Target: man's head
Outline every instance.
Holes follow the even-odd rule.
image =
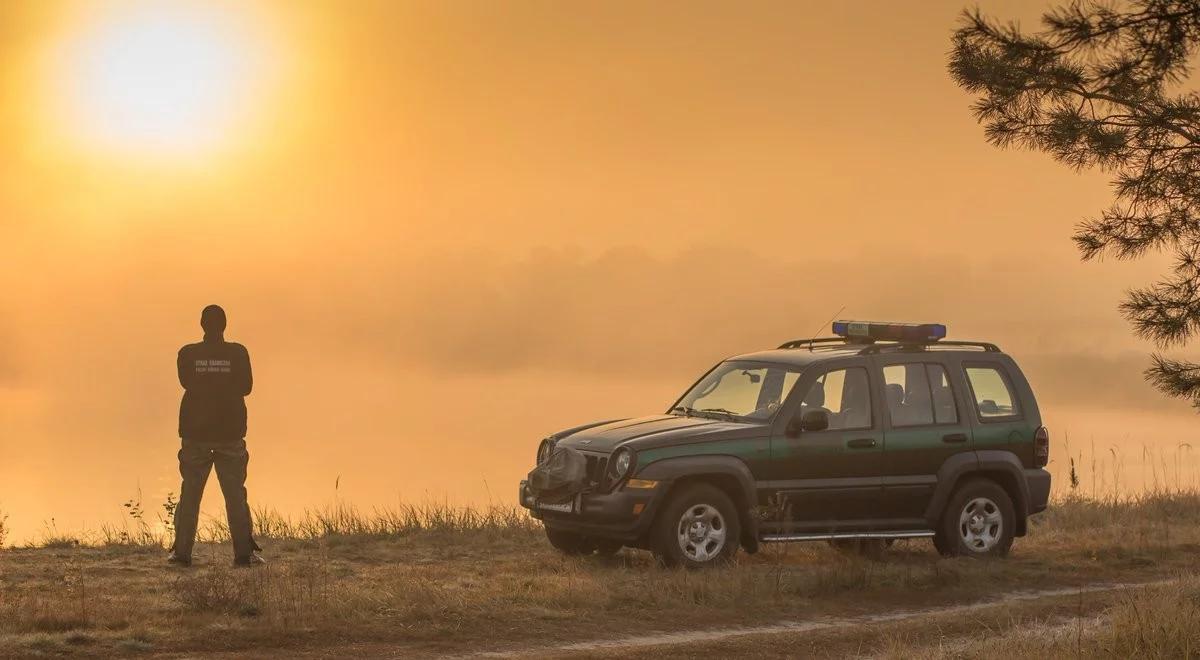
[[[209,305],[202,311],[201,324],[205,334],[220,334],[224,332],[227,322],[225,311],[219,305]]]

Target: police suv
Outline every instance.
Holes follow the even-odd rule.
[[[614,553],[624,546],[649,549],[665,564],[698,567],[729,561],[740,547],[753,554],[761,543],[824,540],[846,549],[875,553],[896,539],[929,538],[943,555],[1005,556],[1016,537],[1026,534],[1028,517],[1047,508],[1049,437],[1029,384],[1013,359],[989,342],[947,341],[945,325],[837,321],[831,337],[790,341],[776,349],[736,356],[714,366],[662,415],[592,423],[563,431],[544,439],[537,451],[537,466],[520,486],[519,503],[543,522],[550,544],[566,554]]]

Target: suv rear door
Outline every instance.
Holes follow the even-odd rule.
[[[975,428],[974,437],[976,449],[981,450],[995,449],[1013,451],[1022,457],[1023,461],[1028,465],[1032,458],[1032,436],[1036,423],[1031,424],[1030,419],[1038,417],[1036,410],[1026,410],[1033,407],[1032,401],[1024,406],[1013,376],[1005,360],[982,357],[977,359],[964,360],[961,365],[968,388],[967,398],[978,423]]]
[[[884,514],[898,527],[923,528],[927,526],[924,515],[936,489],[938,472],[946,460],[957,453],[973,450],[972,432],[961,380],[952,365],[935,353],[877,355],[874,359],[885,409],[882,483]]]
[[[768,481],[760,484],[760,490],[774,494],[786,508],[789,528],[794,531],[809,532],[860,528],[871,525],[880,517],[882,429],[871,369],[864,358],[854,358],[806,368],[772,430],[771,459],[765,471]],[[829,413],[830,428],[820,431],[789,432],[789,423],[809,410],[823,408]]]

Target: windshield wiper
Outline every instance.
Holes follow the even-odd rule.
[[[694,412],[705,413],[715,413],[725,415],[731,420],[741,416],[738,414],[723,408],[704,408]]]
[[[731,421],[742,416],[723,408],[710,408],[696,409],[685,406],[676,406],[670,411],[673,413],[682,413],[687,417],[696,416],[710,418],[711,413],[725,416]]]

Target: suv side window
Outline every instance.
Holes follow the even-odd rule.
[[[927,425],[935,423],[928,376],[923,363],[912,363],[884,366],[883,371],[886,399],[892,425],[897,427]]]
[[[829,414],[829,430],[870,429],[873,425],[872,420],[869,381],[866,369],[858,367],[829,371],[819,377],[806,394],[801,404],[800,415],[812,409],[825,409]]]
[[[1011,418],[1020,414],[1007,379],[999,366],[977,364],[964,367],[974,398],[977,411],[981,420]]]
[[[936,424],[957,424],[958,418],[953,389],[945,370],[940,364],[926,364],[932,396]]]
[[[940,364],[924,363],[910,363],[884,366],[883,373],[889,413],[893,426],[898,427],[957,423],[958,417],[952,388],[944,368]]]

